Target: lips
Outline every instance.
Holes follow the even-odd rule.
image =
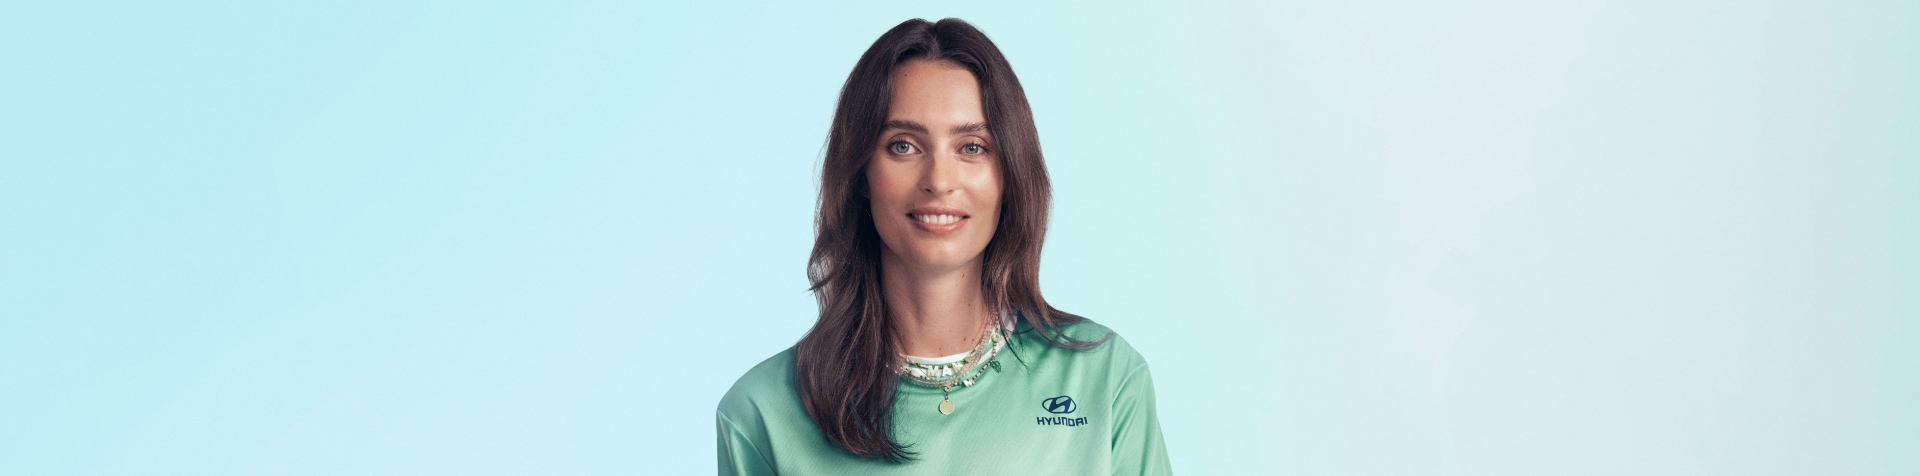
[[[956,231],[965,225],[970,217],[965,211],[953,208],[935,207],[921,207],[910,211],[907,215],[917,227],[924,231],[936,234],[944,234]]]

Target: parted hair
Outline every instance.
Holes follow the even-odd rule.
[[[1051,307],[1042,297],[1039,285],[1039,262],[1051,204],[1050,185],[1029,103],[1009,63],[987,36],[966,21],[950,18],[934,22],[918,19],[907,20],[886,32],[863,53],[841,89],[831,124],[821,175],[815,241],[806,270],[819,307],[818,320],[796,346],[794,379],[803,407],[827,440],[855,456],[892,462],[910,460],[914,454],[891,436],[892,412],[900,379],[893,371],[900,353],[882,290],[881,254],[884,246],[873,222],[865,170],[880,140],[890,105],[892,72],[896,66],[911,59],[950,62],[969,69],[978,82],[986,125],[1001,162],[1003,185],[997,230],[984,251],[980,285],[989,307],[1018,316],[1053,345],[1080,350],[1105,341],[1082,341],[1065,336],[1060,328],[1086,319]]]

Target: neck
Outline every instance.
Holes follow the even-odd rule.
[[[993,314],[987,306],[981,290],[982,260],[978,257],[961,266],[935,269],[913,266],[892,252],[882,252],[882,290],[901,352],[908,355],[927,357],[945,356],[969,351],[978,343],[985,325],[989,323]]]

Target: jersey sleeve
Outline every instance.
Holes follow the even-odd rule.
[[[1155,396],[1150,374],[1143,361],[1137,369],[1129,373],[1118,388],[1114,407],[1115,423],[1111,449],[1113,474],[1117,476],[1152,475],[1156,476],[1171,475],[1171,470],[1155,409]]]
[[[716,413],[717,437],[718,474],[724,476],[772,476],[778,474],[764,457],[751,439],[728,419],[724,413]]]

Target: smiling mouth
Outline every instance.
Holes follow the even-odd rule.
[[[947,214],[909,214],[909,217],[919,222],[935,225],[946,225],[955,223],[968,217],[963,215]]]
[[[963,209],[930,206],[917,208],[908,212],[907,217],[913,222],[915,227],[923,231],[937,235],[943,235],[955,232],[965,226],[969,221],[970,217]]]

